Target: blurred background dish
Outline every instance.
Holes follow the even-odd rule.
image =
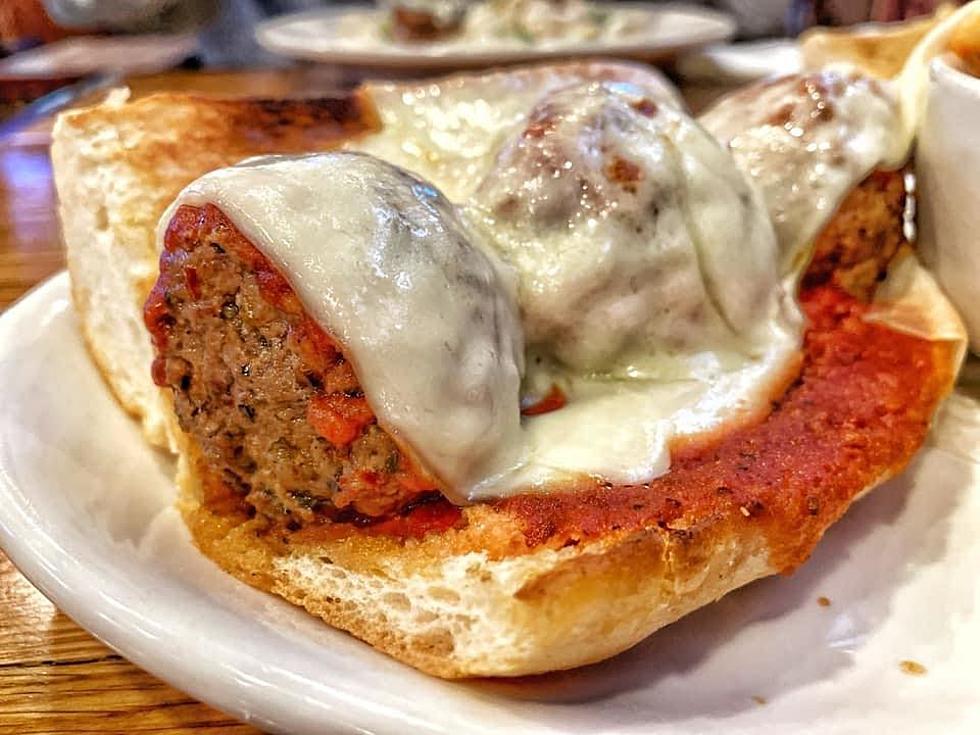
[[[795,73],[802,69],[802,60],[798,45],[793,38],[781,38],[733,43],[716,44],[684,55],[677,64],[676,71],[684,80],[699,81],[710,81],[728,84],[744,83],[768,76]]]
[[[725,13],[692,5],[668,5],[660,7],[650,3],[559,3],[555,6],[545,0],[502,0],[472,5],[463,24],[423,43],[398,40],[405,37],[385,9],[336,7],[274,19],[257,27],[257,38],[264,48],[291,57],[316,61],[390,67],[456,68],[524,62],[574,56],[613,56],[661,60],[693,47],[727,39],[737,31],[734,20]]]
[[[279,68],[327,61],[349,71],[351,85],[362,79],[366,70],[352,68],[370,61],[370,76],[424,74],[452,65],[473,67],[546,57],[576,55],[628,56],[661,63],[726,39],[775,41],[775,47],[714,47],[706,57],[682,66],[680,75],[704,81],[731,82],[734,77],[792,70],[798,33],[815,25],[834,26],[897,20],[930,13],[939,3],[932,0],[864,0],[844,3],[831,0],[710,0],[682,3],[588,2],[584,0],[378,0],[374,6],[321,0],[38,0],[4,0],[0,5],[0,56],[24,78],[26,69],[43,66],[43,78],[77,78],[79,73],[112,72],[127,74],[171,66],[210,70]],[[832,48],[823,56],[842,56],[838,34],[820,32]],[[894,29],[898,34],[921,33],[904,24]],[[843,47],[854,47],[854,33],[846,33]],[[893,33],[888,25],[871,27],[871,32]],[[804,39],[805,56],[811,52],[811,34]]]
[[[674,73],[684,85],[685,99],[691,110],[697,113],[733,88],[765,77],[796,73],[803,67],[799,46],[794,38],[765,38],[758,40],[718,43],[694,50],[680,56],[673,68]]]
[[[193,56],[197,48],[196,35],[189,33],[177,34],[149,34],[96,37],[82,36],[70,37],[14,54],[0,61],[0,75],[24,79],[28,78],[77,77],[110,70],[120,74],[146,74],[174,67]]]

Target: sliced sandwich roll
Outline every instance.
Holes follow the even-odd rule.
[[[182,511],[198,547],[223,568],[254,586],[274,592],[407,663],[440,676],[519,675],[583,665],[620,652],[675,619],[762,575],[793,571],[855,499],[904,467],[921,444],[962,358],[962,325],[914,256],[903,232],[902,160],[866,151],[863,125],[884,131],[892,102],[858,78],[838,77],[825,96],[871,95],[871,123],[850,107],[853,124],[794,132],[785,126],[817,104],[799,77],[774,96],[745,95],[730,102],[728,130],[691,119],[672,96],[614,66],[580,78],[550,74],[538,88],[529,72],[456,78],[415,88],[371,87],[380,125],[337,152],[258,158],[202,174],[178,194],[158,224],[159,275],[143,312],[155,355],[151,374],[175,409]],[[728,141],[757,135],[780,144],[740,157]],[[785,194],[799,218],[775,222]],[[817,189],[825,205],[807,213],[801,200]],[[512,90],[494,105],[489,89]]]

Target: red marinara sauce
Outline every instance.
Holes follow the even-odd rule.
[[[769,537],[775,565],[789,570],[804,560],[800,557],[863,489],[900,470],[923,442],[933,411],[951,383],[949,345],[914,338],[862,320],[868,306],[833,285],[804,288],[799,299],[808,320],[800,376],[782,395],[773,399],[771,412],[764,420],[733,429],[711,442],[674,448],[670,473],[644,485],[616,486],[589,480],[571,491],[517,496],[491,502],[493,509],[521,527],[528,551],[543,544],[561,546],[618,532],[657,527],[682,536],[723,517],[737,516],[742,522],[761,524]],[[413,538],[458,527],[466,513],[432,493],[384,518],[347,514],[298,532],[298,539],[334,538],[354,533]],[[178,209],[168,231],[161,262],[179,266],[204,218],[208,226],[235,228],[214,206]],[[258,250],[235,230],[237,254],[259,275],[263,296],[284,311],[302,316],[302,307],[288,283]],[[145,319],[158,351],[165,347],[169,317],[165,301],[166,279],[161,277],[146,303]],[[311,355],[327,354],[337,346],[312,320],[304,316],[305,343]],[[228,500],[217,492],[213,511],[222,512]],[[363,421],[362,406],[348,411],[357,423]],[[562,401],[556,397],[546,408],[556,410]]]
[[[520,496],[497,501],[496,509],[520,522],[529,548],[543,544],[562,545],[614,533],[656,526],[682,536],[723,517],[741,516],[744,523],[760,523],[766,531],[777,567],[788,570],[801,563],[800,550],[812,548],[825,528],[840,516],[858,494],[884,477],[901,470],[923,441],[933,412],[950,385],[950,344],[925,341],[862,320],[869,307],[835,287],[826,285],[802,292],[800,300],[808,320],[803,349],[804,361],[799,378],[773,402],[771,414],[761,422],[737,428],[708,445],[681,447],[673,453],[670,473],[638,487],[595,484],[575,492]]]

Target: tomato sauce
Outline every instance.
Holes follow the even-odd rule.
[[[166,388],[174,384],[174,379],[167,375],[167,360],[163,356],[175,324],[172,301],[180,299],[178,283],[181,279],[190,298],[198,302],[202,297],[202,278],[189,263],[189,254],[201,248],[233,254],[255,277],[263,300],[290,316],[286,346],[301,357],[307,375],[314,375],[322,388],[306,402],[306,421],[318,435],[337,448],[348,448],[376,419],[362,392],[350,363],[345,360],[340,347],[304,310],[289,283],[264,255],[247,240],[218,208],[209,204],[202,207],[182,206],[176,210],[165,233],[159,278],[144,307],[144,319],[158,354],[151,369],[155,383]],[[461,516],[458,509],[438,511],[432,508],[418,511],[419,519],[408,524],[402,518],[429,504],[436,485],[403,451],[384,472],[363,468],[344,474],[334,497],[340,508],[323,507],[313,525],[333,523],[363,527],[374,524],[405,536],[440,526],[439,517],[445,517],[451,525]],[[201,503],[213,512],[247,518],[254,514],[254,509],[223,480],[220,466],[209,466],[202,458],[197,462],[202,484]],[[269,519],[286,525],[286,531],[296,532],[298,522],[285,516]],[[363,514],[347,509],[348,504],[362,508]],[[369,515],[377,507],[379,515]]]
[[[899,472],[923,442],[934,409],[949,387],[949,345],[917,339],[862,320],[868,306],[832,285],[804,291],[800,300],[810,323],[804,340],[804,363],[799,378],[773,404],[771,414],[761,422],[734,430],[713,443],[681,448],[673,454],[671,472],[647,484],[621,487],[589,480],[567,492],[522,495],[493,502],[495,510],[520,525],[528,551],[543,545],[559,547],[615,533],[657,527],[678,537],[686,537],[717,520],[734,517],[747,524],[759,524],[769,539],[773,564],[787,572],[800,565],[828,525],[838,519],[857,495],[886,476]],[[434,498],[422,508],[408,509],[396,519],[372,520],[343,529],[335,524],[323,538],[338,538],[353,532],[412,539],[458,526],[466,515],[443,498]],[[307,532],[304,540],[318,538]]]
[[[496,509],[519,520],[529,548],[547,543],[557,545],[653,526],[681,535],[719,518],[736,514],[746,523],[760,523],[768,535],[777,567],[789,570],[803,561],[798,550],[811,548],[825,528],[842,514],[854,497],[886,475],[900,471],[924,440],[933,411],[950,384],[948,344],[924,341],[861,320],[868,307],[837,288],[828,286],[808,290],[800,296],[809,324],[804,343],[804,364],[798,380],[774,403],[772,412],[764,421],[732,431],[715,443],[674,452],[670,472],[650,483],[637,486],[613,486],[595,483],[574,492],[520,496],[499,501]]]
[[[759,524],[768,536],[777,567],[788,570],[801,563],[826,527],[840,516],[858,494],[882,478],[900,471],[923,441],[933,412],[949,386],[949,345],[923,340],[863,321],[868,306],[832,284],[805,288],[799,299],[808,319],[801,375],[774,403],[766,420],[732,430],[714,441],[675,449],[670,472],[648,484],[619,487],[589,479],[566,492],[516,496],[491,503],[496,511],[519,525],[528,550],[544,545],[561,546],[614,533],[656,527],[683,537],[719,519],[736,517],[745,523]],[[295,533],[297,539],[337,538],[352,533],[414,538],[464,525],[466,512],[430,491],[397,513],[381,517],[342,512]],[[238,235],[235,252],[259,274],[263,296],[284,311],[299,315],[303,309],[288,283],[259,251]],[[180,260],[198,228],[231,225],[215,207],[178,209],[167,233],[163,258]],[[355,406],[311,406],[310,422],[332,442],[348,442],[352,431],[372,418],[362,398]],[[165,278],[161,278],[146,303],[145,320],[158,350],[166,344],[168,325]],[[296,332],[304,351],[332,360],[337,344],[306,316]],[[400,483],[422,492],[432,484],[405,461]],[[205,499],[216,513],[231,512],[232,500],[212,487]],[[538,413],[559,408],[565,397],[558,392],[524,413]]]

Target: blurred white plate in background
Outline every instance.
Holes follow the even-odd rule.
[[[778,76],[799,73],[802,68],[802,58],[797,40],[786,38],[726,44],[715,44],[684,55],[677,62],[677,73],[683,81],[699,83],[713,83],[721,85],[739,85],[770,76]]]
[[[0,319],[0,543],[20,570],[73,619],[134,662],[193,696],[271,731],[297,733],[445,733],[528,735],[623,733],[671,735],[914,733],[976,734],[980,724],[980,403],[954,395],[924,449],[903,475],[875,491],[829,531],[811,560],[790,578],[772,578],[752,584],[670,626],[625,654],[598,665],[560,674],[507,681],[444,682],[416,672],[272,596],[256,591],[224,574],[195,550],[173,506],[172,460],[144,444],[137,425],[115,404],[84,348],[64,273],[35,290]],[[902,660],[917,661],[928,670],[921,676],[902,673]]]
[[[0,61],[0,75],[22,77],[56,77],[79,76],[108,71],[125,75],[148,74],[174,67],[196,52],[199,43],[195,34],[145,34],[143,35],[100,37],[79,37],[69,38],[15,54]]]
[[[384,21],[384,12],[375,8],[353,7],[328,8],[276,18],[259,25],[255,33],[259,43],[268,50],[291,57],[316,61],[380,67],[433,69],[471,67],[586,56],[607,56],[648,59],[663,59],[688,49],[725,40],[733,35],[736,23],[724,13],[682,3],[661,5],[622,2],[618,3],[594,3],[598,9],[629,9],[643,13],[648,18],[642,29],[624,40],[576,41],[552,39],[530,43],[511,38],[478,44],[450,40],[427,43],[404,44],[385,39],[381,34],[352,35],[344,31],[352,23],[360,23],[365,28],[379,28]]]

